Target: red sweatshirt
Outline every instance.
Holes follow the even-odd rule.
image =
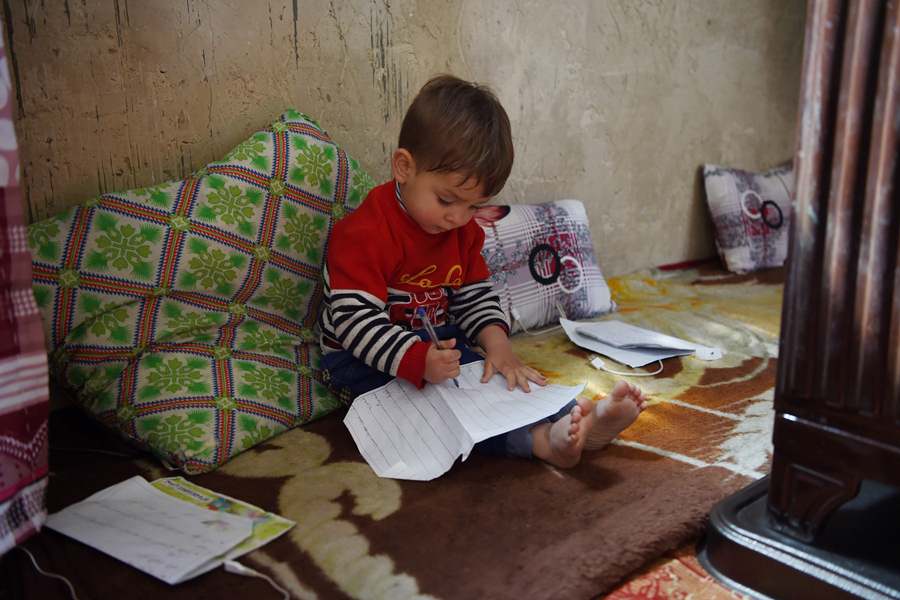
[[[423,306],[434,326],[456,322],[469,340],[475,340],[483,327],[493,323],[508,329],[499,301],[488,278],[489,272],[481,253],[485,233],[474,220],[462,227],[438,234],[427,234],[407,213],[399,200],[399,189],[393,180],[373,189],[357,210],[336,224],[331,234],[326,259],[323,310],[320,322],[322,331],[321,344],[325,353],[345,349],[374,369],[408,380],[419,387],[424,384],[425,357],[429,346],[410,331],[423,328],[416,313]]]

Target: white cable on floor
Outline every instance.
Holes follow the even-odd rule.
[[[663,364],[661,360],[657,360],[659,367],[656,371],[648,373],[646,372],[624,372],[612,370],[607,368],[603,360],[599,356],[595,356],[590,359],[589,363],[597,369],[616,375],[634,377],[647,377],[659,374],[663,369]]]
[[[515,307],[511,307],[510,313],[513,320],[518,323],[519,326],[526,335],[535,336],[540,336],[555,330],[561,328],[561,325],[554,325],[538,331],[532,331],[527,328],[521,320],[520,314]],[[557,308],[561,310],[558,303],[557,304]]]
[[[51,446],[49,450],[54,451],[71,452],[80,453],[88,453],[99,454],[132,459],[133,458],[138,458],[142,456],[141,452],[128,453],[109,450],[98,448],[87,448],[69,447]]]
[[[223,564],[224,568],[227,572],[243,576],[260,578],[265,580],[274,588],[283,595],[284,600],[290,600],[290,594],[283,588],[278,585],[271,577],[253,569],[235,560],[226,560]]]
[[[527,335],[534,336],[540,336],[560,328],[562,327],[559,325],[551,326],[542,330],[534,331],[529,330],[525,326],[520,320],[516,319],[523,332]]]
[[[228,560],[223,563],[225,571],[243,576],[260,578],[266,581],[275,589],[282,594],[284,600],[289,600],[290,598],[288,591],[281,587],[269,576],[248,567],[234,560]],[[17,546],[16,548],[26,553],[37,572],[42,575],[63,581],[68,588],[73,600],[79,600],[73,584],[64,576],[54,573],[46,571],[40,567],[34,555],[27,549],[21,546]]]
[[[61,580],[67,585],[73,600],[79,600],[73,585],[68,579],[61,575],[54,573],[45,571],[39,566],[35,557],[29,550],[21,546],[15,547],[26,553],[29,557],[34,567],[41,575]]]

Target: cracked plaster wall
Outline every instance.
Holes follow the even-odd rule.
[[[804,3],[800,0],[515,0],[427,2],[423,0],[102,0],[3,0],[12,59],[11,70],[18,85],[17,112],[29,215],[35,221],[102,192],[120,190],[184,176],[212,160],[291,105],[312,115],[380,181],[388,176],[387,162],[406,106],[421,84],[437,72],[449,72],[493,86],[510,114],[518,157],[508,184],[498,199],[504,202],[536,202],[573,196],[586,202],[600,261],[607,274],[714,255],[710,222],[704,204],[697,166],[707,161],[760,170],[792,155],[802,47]]]

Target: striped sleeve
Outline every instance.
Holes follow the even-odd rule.
[[[391,322],[385,310],[385,303],[377,297],[363,290],[345,289],[331,290],[327,284],[328,279],[326,270],[326,309],[322,316],[322,326],[323,332],[367,365],[392,376],[404,378],[418,386],[422,385],[428,344],[423,342],[414,334]]]
[[[464,285],[455,290],[450,290],[449,307],[451,319],[461,328],[468,339],[474,342],[481,331],[486,325],[497,324],[509,333],[509,327],[500,304],[499,296],[495,292],[489,278]]]

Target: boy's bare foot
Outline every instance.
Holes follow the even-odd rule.
[[[644,408],[645,398],[642,391],[635,386],[623,381],[618,381],[609,395],[595,405],[589,399],[579,398],[569,414],[553,423],[541,423],[532,429],[534,455],[557,467],[568,468],[575,466],[580,460],[582,453],[585,449],[598,449],[607,445],[622,431],[632,424]]]
[[[642,391],[636,386],[620,380],[615,385],[612,391],[604,398],[597,403],[592,412],[594,420],[585,441],[584,448],[590,450],[602,448],[607,445],[622,431],[632,424],[644,408],[646,399]]]
[[[553,423],[541,423],[532,429],[534,455],[549,463],[562,468],[569,468],[574,466],[579,462],[587,436],[595,420],[592,414],[592,403],[588,399],[578,398],[577,403],[571,410],[569,414]]]

